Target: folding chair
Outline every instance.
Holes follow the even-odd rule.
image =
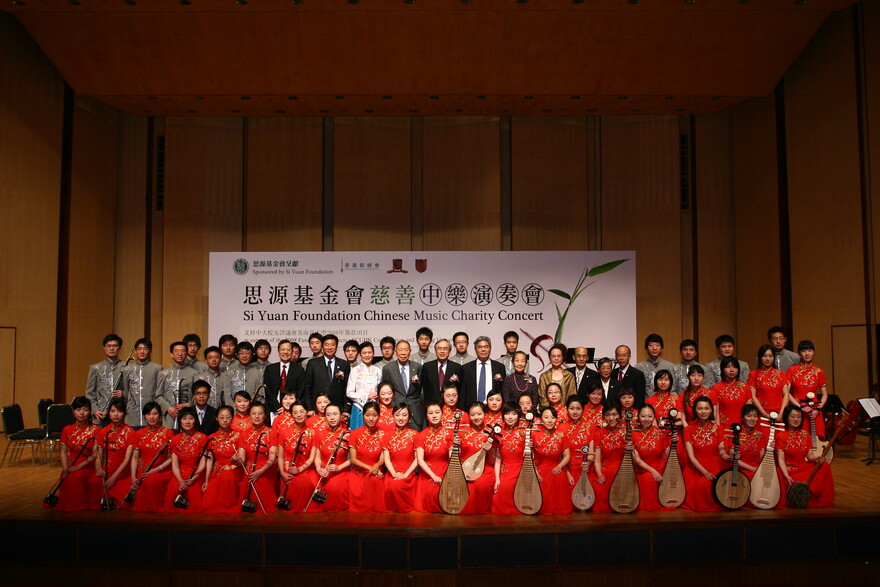
[[[38,449],[42,460],[42,444],[46,436],[46,432],[43,428],[25,429],[20,405],[13,404],[2,408],[2,421],[4,429],[4,434],[7,440],[7,446],[0,464],[0,468],[5,464],[7,455],[12,448],[11,458],[16,461],[20,456],[20,452],[30,446],[32,453],[32,465],[36,466],[36,453]]]
[[[53,459],[54,446],[56,442],[60,441],[62,431],[64,427],[75,422],[72,409],[69,404],[52,404],[47,411],[46,440],[49,446],[48,465],[52,467]]]

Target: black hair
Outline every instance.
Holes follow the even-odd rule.
[[[699,348],[698,343],[693,339],[688,338],[684,339],[680,342],[679,349],[681,352],[684,348],[688,346],[693,346],[698,352]]]
[[[202,345],[201,340],[198,334],[194,333],[186,334],[182,339],[184,343],[188,345],[189,342],[194,342],[200,349]]]
[[[139,338],[135,343],[135,348],[136,348],[141,345],[143,345],[147,347],[152,352],[153,344],[150,339],[144,338]]]
[[[182,341],[174,341],[176,342],[172,342],[169,346],[169,353],[173,353],[174,348],[178,346],[183,346],[185,350],[188,346]]]
[[[203,354],[203,355],[207,360],[207,355],[212,352],[216,352],[217,353],[222,357],[222,353],[221,349],[217,346],[211,345],[204,349]]]
[[[723,343],[729,343],[735,345],[735,339],[731,335],[727,334],[722,334],[715,339],[715,344],[716,348],[720,347]]]
[[[116,341],[121,348],[123,344],[123,340],[118,334],[113,333],[106,335],[103,339],[102,346],[104,346],[109,342]]]
[[[432,330],[426,326],[424,326],[419,328],[416,332],[416,341],[420,335],[427,335],[432,341],[434,336],[434,335]]]
[[[158,411],[160,416],[162,415],[162,411],[161,407],[158,403],[154,401],[150,401],[145,404],[142,409],[142,415],[145,416],[154,410],[154,409]]]
[[[664,345],[663,337],[656,333],[652,333],[647,336],[645,340],[644,347],[647,348],[650,343],[658,343],[662,349]]]

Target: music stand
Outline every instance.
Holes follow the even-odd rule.
[[[869,434],[869,447],[868,458],[860,460],[867,465],[871,465],[877,458],[877,443],[880,438],[880,403],[872,396],[867,398],[859,398],[858,400],[867,415],[870,419],[868,426]]]

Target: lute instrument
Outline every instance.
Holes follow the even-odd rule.
[[[255,513],[258,503],[265,516],[268,514],[263,504],[258,491],[252,481],[248,481],[249,487],[246,495],[241,504],[241,512],[246,513]],[[256,463],[257,459],[260,454],[268,454],[269,450],[268,444],[266,445],[267,453],[261,453],[262,439],[267,433],[264,429],[258,436],[254,450],[254,458],[251,464],[251,474],[257,469]],[[256,498],[257,502],[251,501],[251,494]]]
[[[749,500],[752,505],[759,509],[772,509],[778,504],[781,497],[781,489],[776,467],[774,440],[776,430],[783,425],[777,423],[778,413],[771,410],[769,419],[761,417],[761,426],[769,428],[767,448],[754,476],[751,485]]]
[[[62,475],[58,481],[46,496],[43,501],[43,503],[51,507],[55,507],[58,503],[59,499],[56,493],[60,488],[67,476]],[[87,439],[76,455],[75,457],[67,469],[69,469],[74,466],[87,449],[90,443],[95,440],[94,436]]]
[[[582,459],[580,476],[573,489],[572,494],[572,500],[574,507],[581,511],[587,511],[592,508],[595,502],[595,493],[588,477],[588,472],[591,462],[588,458],[590,454],[589,445],[583,445],[579,451],[576,451],[576,459],[579,454]]]
[[[210,445],[216,439],[212,438],[208,438],[195,462],[187,480],[190,480],[194,478],[199,468],[199,465],[210,449]],[[173,507],[181,509],[187,509],[191,501],[185,496],[189,486],[187,488],[182,491],[180,491],[173,501]],[[212,458],[212,455],[207,458]]]
[[[533,515],[538,514],[543,504],[542,492],[534,464],[532,449],[531,433],[534,422],[534,414],[528,412],[525,416],[528,422],[528,426],[526,430],[523,462],[514,490],[514,505],[522,514]]]
[[[483,473],[485,466],[485,459],[487,452],[482,446],[474,455],[472,455],[462,463],[462,469],[467,480],[472,482],[477,480]],[[494,441],[496,437],[499,437],[502,431],[502,427],[497,424],[493,427],[487,427],[484,431],[490,441]]]
[[[797,482],[793,483],[788,489],[786,495],[789,505],[794,508],[803,508],[807,506],[812,494],[810,489],[810,485],[821,467],[823,461],[819,460],[814,466],[805,483]],[[845,433],[850,429],[839,426],[823,451],[819,459],[824,457],[831,447],[838,437]],[[822,416],[818,412],[817,417]]]
[[[671,443],[669,452],[658,491],[658,500],[661,506],[677,508],[681,506],[685,499],[686,493],[686,486],[677,450],[678,438],[679,414],[676,409],[670,409],[666,419],[661,421],[661,428],[665,428],[671,438]]]
[[[166,441],[155,455],[139,478],[136,481],[137,488],[131,489],[123,500],[123,501],[129,505],[133,503],[136,497],[138,489],[145,478],[152,470],[159,457],[163,454],[171,441]]]
[[[740,454],[739,449],[742,426],[739,422],[731,424],[732,442],[734,449],[732,464],[732,468],[720,473],[713,482],[713,493],[718,503],[727,509],[733,510],[741,508],[748,500],[751,492],[750,483],[746,475],[739,470],[739,462]]]
[[[466,478],[463,471],[460,456],[460,445],[453,443],[450,455],[449,464],[442,480],[438,496],[440,508],[448,514],[458,514],[466,505],[469,495]],[[453,439],[458,436],[461,419],[461,412],[455,412],[454,419]]]
[[[827,441],[823,441],[818,438],[816,430],[816,420],[810,417],[810,436],[812,445],[811,454],[817,457],[824,455],[826,460],[830,465],[834,456],[833,446],[831,442]],[[814,392],[808,392],[805,404],[818,413],[817,418],[823,417],[823,413],[819,405],[819,403]]]
[[[625,442],[627,447],[620,465],[609,492],[609,500],[611,508],[618,513],[630,513],[636,510],[640,501],[640,494],[632,458],[632,422],[634,418],[633,410],[627,410],[625,417]]]
[[[347,444],[349,440],[350,430],[348,430],[348,415],[344,413],[340,424],[341,430],[334,445],[333,450],[328,461],[327,466],[333,463],[337,456],[340,450],[349,450]],[[329,473],[327,477],[319,477],[315,487],[303,511],[306,512],[313,500],[317,503],[322,504],[326,502],[328,495],[323,490],[329,477]]]

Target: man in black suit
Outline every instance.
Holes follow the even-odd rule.
[[[196,414],[196,430],[206,435],[212,434],[219,429],[219,425],[217,421],[217,414],[218,410],[208,404],[211,390],[211,385],[206,381],[198,380],[193,383],[193,404]]]
[[[590,358],[588,349],[584,347],[577,347],[574,351],[574,355],[575,367],[567,369],[575,376],[576,392],[582,403],[582,405],[586,405],[588,400],[588,389],[591,382],[599,379],[598,373],[587,366]]]
[[[485,336],[479,336],[474,343],[475,352],[477,356],[476,360],[465,364],[463,368],[463,379],[460,391],[458,407],[466,411],[470,405],[477,401],[485,402],[490,391],[494,390],[503,391],[503,384],[506,374],[504,364],[490,359],[491,349],[491,340]]]
[[[448,382],[455,384],[456,388],[460,388],[464,370],[460,364],[448,360],[453,345],[446,339],[440,339],[434,344],[434,349],[437,359],[422,364],[422,386],[426,405],[432,402],[442,402],[442,391],[444,384]]]
[[[645,404],[646,396],[645,392],[646,382],[643,372],[630,365],[631,351],[629,347],[625,345],[621,345],[616,348],[615,355],[618,365],[612,372],[611,379],[617,381],[617,393],[612,394],[611,401],[618,402],[619,389],[628,388],[633,390],[636,409],[640,409]]]
[[[287,339],[278,342],[277,350],[280,361],[269,365],[264,369],[263,382],[265,386],[266,407],[269,414],[279,414],[281,409],[281,399],[286,391],[291,391],[295,392],[297,400],[302,400],[305,386],[305,373],[299,365],[293,362],[293,344]]]
[[[350,369],[348,362],[335,356],[338,346],[338,339],[335,335],[329,334],[322,337],[322,344],[323,356],[312,358],[308,363],[306,368],[303,401],[309,411],[309,415],[314,415],[316,397],[322,393],[327,393],[332,402],[336,403],[341,406],[346,413],[350,413],[351,408],[346,396],[346,390]]]
[[[395,349],[397,360],[382,367],[382,381],[390,383],[394,391],[394,404],[405,401],[408,405],[411,416],[410,427],[419,431],[425,428],[425,405],[421,379],[422,365],[409,360],[412,348],[407,340],[399,340],[396,345]]]

